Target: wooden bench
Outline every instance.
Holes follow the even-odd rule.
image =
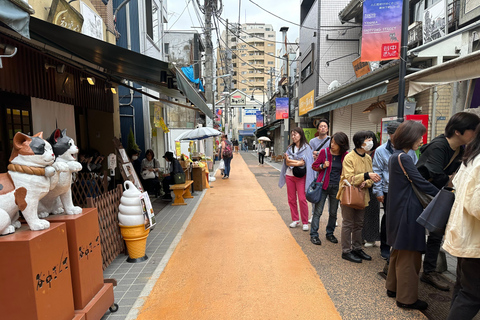
[[[170,186],[170,190],[172,190],[173,191],[175,196],[174,201],[171,206],[186,205],[184,199],[188,199],[193,198],[193,197],[190,191],[190,187],[193,183],[193,180],[186,180],[186,182],[182,184],[175,184]]]

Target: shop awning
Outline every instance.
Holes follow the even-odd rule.
[[[196,89],[190,85],[187,79],[180,69],[176,69],[176,74],[178,89],[182,91],[191,102],[198,108],[207,116],[213,119],[214,117],[213,111],[206,104],[204,99],[200,95]]]
[[[30,18],[30,14],[33,14],[35,12],[31,6],[26,2],[19,0],[0,0],[0,21],[21,35],[27,38],[30,38],[29,27]]]
[[[409,87],[408,96],[412,96],[433,86],[479,78],[480,76],[480,50],[461,57],[453,59],[449,61],[409,75],[405,78],[409,83]]]
[[[282,119],[278,120],[276,120],[262,127],[258,128],[254,132],[255,136],[259,137],[262,136],[266,136],[269,131],[272,131],[281,126],[281,124],[285,121]]]
[[[308,112],[308,116],[310,117],[319,115],[339,108],[362,101],[382,95],[387,93],[387,86],[389,81],[386,80],[371,86],[354,92],[346,95],[341,98],[325,103],[319,106]]]
[[[41,44],[53,53],[73,61],[94,72],[100,72],[106,75],[106,78],[121,85],[123,80],[127,79],[145,87],[171,97],[183,98],[181,91],[198,109],[212,119],[213,113],[206,105],[204,100],[183,75],[181,71],[177,70],[176,75],[169,67],[169,63],[102,41],[32,17],[30,21],[30,28],[31,38]],[[161,72],[166,72],[168,77],[176,78],[179,89],[169,88],[161,76]]]

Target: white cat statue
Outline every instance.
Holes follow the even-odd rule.
[[[56,176],[51,178],[51,188],[49,193],[40,201],[38,209],[38,214],[40,218],[44,218],[51,214],[58,214],[65,213],[70,215],[75,214],[79,214],[82,212],[82,208],[74,205],[72,199],[71,185],[72,183],[72,173],[80,171],[82,169],[82,165],[77,161],[78,148],[72,139],[66,135],[66,128],[62,132],[60,129],[56,129],[47,141],[52,145],[54,153],[56,157],[55,163],[64,165],[67,167],[66,171],[57,172]]]
[[[39,219],[37,212],[39,200],[43,198],[50,191],[51,183],[50,177],[55,175],[60,166],[54,164],[55,157],[51,145],[43,139],[41,132],[32,137],[21,133],[16,133],[13,140],[13,147],[8,168],[8,172],[0,174],[0,235],[4,235],[12,233],[20,226],[18,219],[20,209],[31,230],[41,230],[49,228],[50,224],[47,220]]]

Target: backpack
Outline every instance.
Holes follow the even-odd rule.
[[[233,156],[232,150],[231,143],[227,141],[225,141],[225,147],[223,151],[222,152],[223,157],[229,158]]]

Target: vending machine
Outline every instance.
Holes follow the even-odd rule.
[[[423,137],[423,144],[427,144],[428,128],[428,115],[419,114],[416,114],[412,115],[405,115],[404,119],[406,120],[404,121],[411,120],[420,122],[426,127],[427,131]],[[381,127],[381,144],[385,143],[388,139],[387,127],[390,122],[392,122],[397,121],[397,117],[385,117],[387,118],[382,118]]]

